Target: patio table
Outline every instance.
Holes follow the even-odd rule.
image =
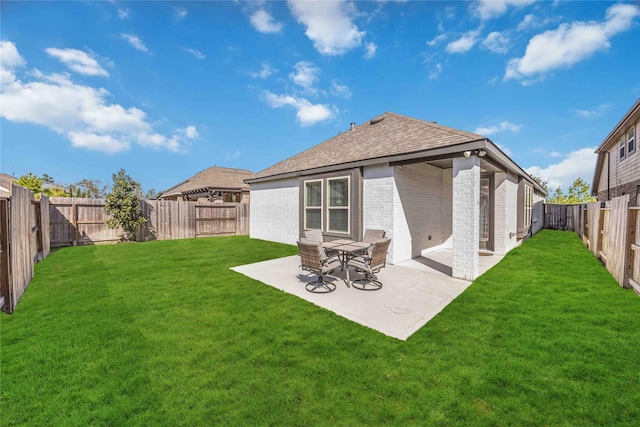
[[[371,246],[372,243],[355,241],[346,239],[340,239],[332,241],[324,242],[323,247],[333,250],[338,251],[343,271],[346,269],[346,276],[347,286],[350,287],[350,283],[349,272],[347,264],[349,260],[353,258],[364,250]]]

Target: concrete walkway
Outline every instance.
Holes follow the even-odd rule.
[[[299,255],[292,256],[231,268],[235,271],[271,286],[304,299],[348,319],[392,337],[402,340],[407,339],[443,309],[469,286],[472,282],[451,278],[447,273],[448,266],[450,275],[450,257],[445,253],[428,254],[428,258],[421,257],[398,265],[388,265],[377,276],[384,285],[382,289],[377,291],[362,291],[352,288],[348,288],[344,280],[344,272],[339,271],[327,279],[334,282],[338,287],[334,292],[326,294],[314,294],[305,290],[305,284],[316,280],[317,276],[301,270]],[[484,272],[497,263],[502,256],[481,257],[481,271]],[[351,269],[350,274],[352,279],[360,276]]]

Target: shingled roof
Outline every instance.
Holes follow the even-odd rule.
[[[242,181],[244,180],[253,177],[254,173],[248,170],[218,167],[214,166],[207,169],[180,183],[175,186],[170,188],[163,192],[163,196],[193,192],[197,190],[206,190],[211,189],[218,190],[235,191],[248,190],[249,186]]]
[[[261,179],[319,168],[356,162],[361,161],[417,152],[487,139],[480,135],[405,116],[390,112],[386,113],[278,163],[255,174],[248,182]]]

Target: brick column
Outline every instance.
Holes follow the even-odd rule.
[[[456,158],[453,161],[453,257],[452,273],[453,277],[469,280],[474,280],[479,274],[479,209],[480,187],[480,159],[476,156]]]

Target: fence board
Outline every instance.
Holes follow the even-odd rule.
[[[41,196],[39,207],[40,213],[39,212],[40,217],[39,228],[40,226],[41,252],[41,259],[47,258],[50,252],[50,202],[49,197],[45,196]]]
[[[118,228],[112,229],[107,226],[106,222],[108,218],[104,211],[104,200],[87,198],[51,198],[49,210],[50,220],[50,238],[52,247],[83,245],[101,243],[111,243],[119,241],[122,230]]]
[[[9,218],[10,262],[11,280],[9,286],[9,298],[7,311],[13,312],[33,276],[34,255],[32,250],[33,236],[37,232],[33,228],[35,221],[35,215],[33,205],[33,193],[26,188],[12,184]]]
[[[621,286],[625,286],[625,274],[627,259],[627,232],[629,208],[629,194],[616,198],[611,201],[611,207],[609,213],[609,231],[607,240],[608,246],[606,267]]]
[[[9,311],[10,291],[10,269],[9,246],[9,207],[10,201],[6,198],[1,198],[0,201],[0,307],[5,311]]]

